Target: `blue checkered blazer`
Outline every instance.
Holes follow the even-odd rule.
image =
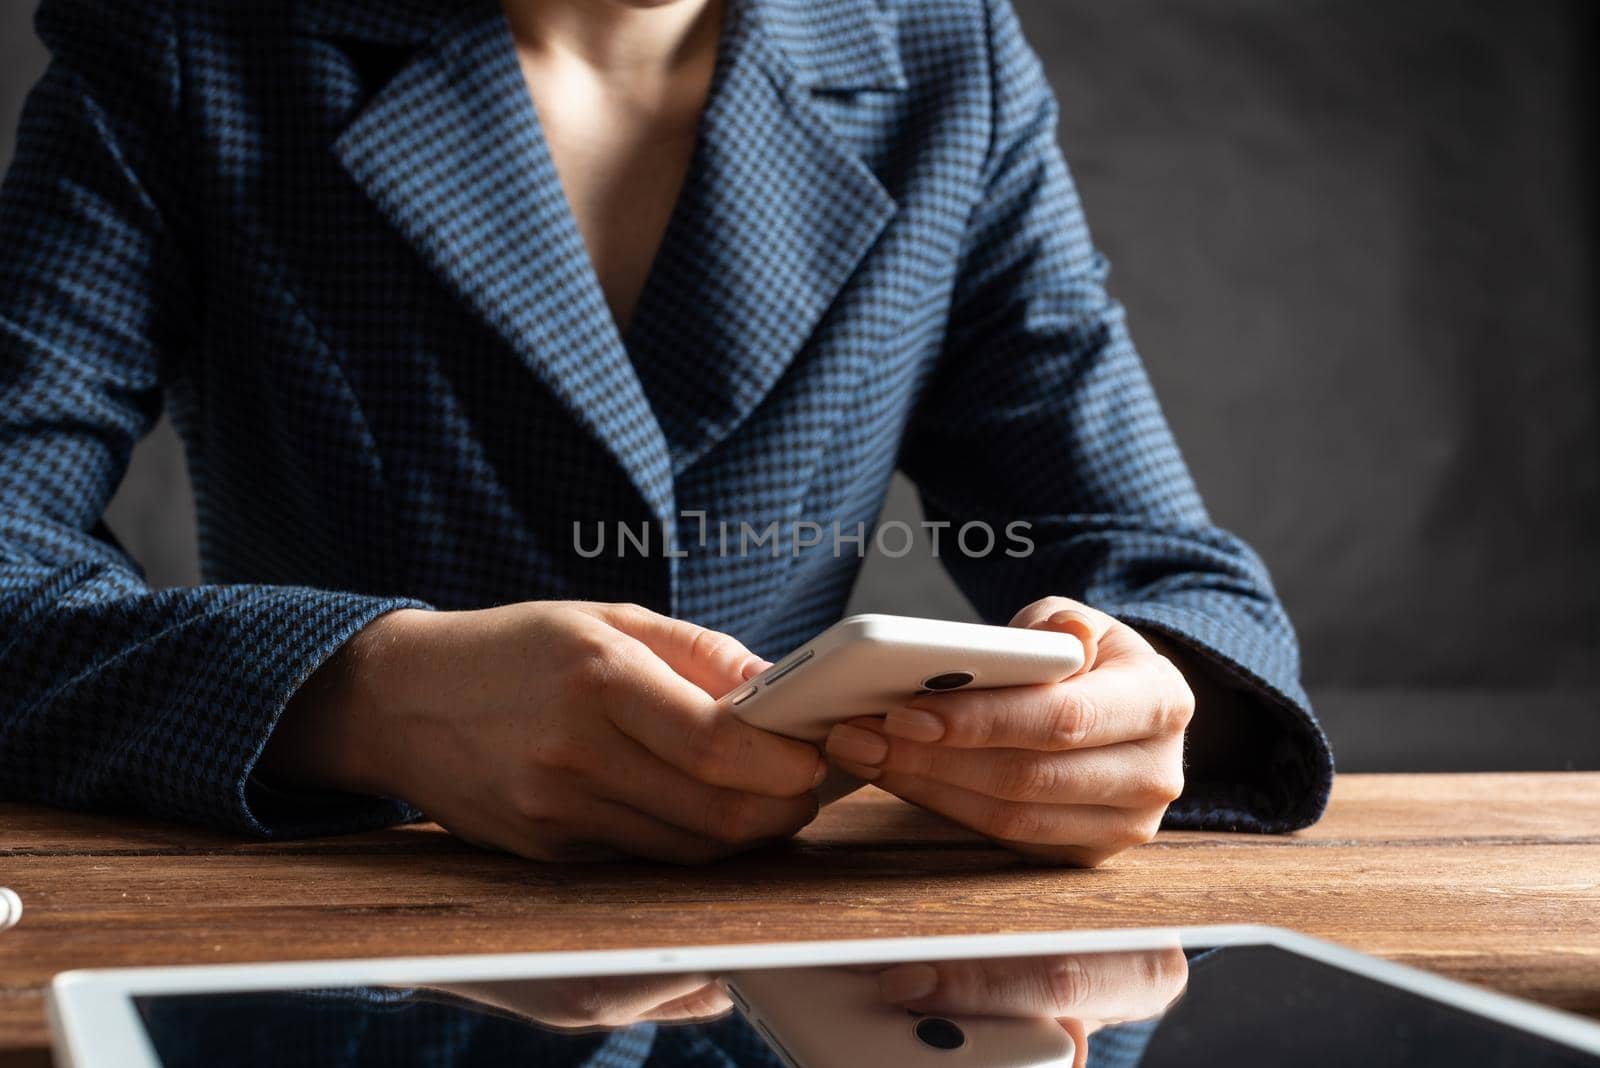
[[[770,658],[839,616],[860,563],[852,543],[725,553],[699,527],[870,530],[897,465],[916,482],[931,518],[956,524],[1029,522],[1030,554],[941,555],[972,601],[994,622],[1044,594],[1072,595],[1192,648],[1241,693],[1249,759],[1224,775],[1198,768],[1169,818],[1180,825],[1281,830],[1309,824],[1324,808],[1332,762],[1299,684],[1295,637],[1257,556],[1210,523],[1135,354],[1054,139],[1055,102],[1006,0],[749,0],[732,7],[689,175],[628,330],[618,333],[565,202],[498,6],[486,0],[44,0],[36,24],[55,58],[27,103],[0,213],[0,795],[65,805],[133,809],[278,835],[359,828],[415,815],[399,801],[347,797],[289,804],[254,782],[251,769],[287,700],[312,670],[374,616],[403,604],[455,609],[546,597],[633,601],[731,633]],[[184,439],[198,506],[203,585],[154,591],[101,523],[132,447],[165,406]],[[675,533],[674,551],[578,553],[573,531],[616,522]]]

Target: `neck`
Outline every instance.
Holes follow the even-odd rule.
[[[653,79],[671,75],[700,61],[708,51],[715,51],[722,0],[501,0],[520,48],[553,62],[578,62],[609,79]]]

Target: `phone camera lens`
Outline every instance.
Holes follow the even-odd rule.
[[[925,680],[922,685],[924,689],[932,691],[941,691],[957,689],[967,685],[975,679],[973,673],[966,671],[953,671],[935,675]]]
[[[961,1048],[965,1043],[965,1034],[958,1024],[948,1019],[940,1017],[925,1017],[917,1022],[914,1027],[914,1032],[919,1041],[930,1048],[947,1051]]]

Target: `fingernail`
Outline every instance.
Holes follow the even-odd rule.
[[[944,736],[946,728],[942,718],[935,714],[924,710],[904,707],[891,710],[885,719],[885,732],[891,735],[919,742],[935,742]]]
[[[926,998],[936,990],[938,983],[938,973],[932,965],[922,963],[900,965],[887,969],[879,975],[880,996],[887,1001],[901,1003]]]
[[[1052,626],[1066,629],[1084,641],[1090,640],[1094,634],[1094,627],[1091,620],[1082,613],[1075,610],[1061,610],[1049,616],[1045,623]]]
[[[827,775],[829,770],[829,766],[825,760],[819,760],[817,768],[813,776],[810,788],[815,789],[822,784]]]
[[[889,745],[882,737],[871,731],[848,725],[838,725],[833,728],[827,739],[827,751],[841,760],[863,765],[876,766],[888,756]]]
[[[745,662],[741,672],[742,679],[746,681],[754,678],[772,666],[771,663],[757,657],[753,657]]]

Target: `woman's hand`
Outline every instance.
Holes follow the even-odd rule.
[[[1183,789],[1183,736],[1194,710],[1194,696],[1180,671],[1130,627],[1101,612],[1066,598],[1050,597],[1026,606],[1011,622],[1011,626],[1049,628],[1076,634],[1085,645],[1086,667],[1070,679],[1051,685],[926,694],[890,711],[884,719],[859,719],[834,728],[827,742],[828,755],[845,770],[919,806],[944,815],[1034,860],[1092,866],[1155,835],[1167,806]]]
[[[398,610],[371,623],[304,686],[285,712],[262,758],[262,769],[287,784],[401,798],[468,841],[544,860],[596,859],[621,853],[679,862],[705,861],[793,835],[816,815],[815,787],[827,769],[815,747],[755,729],[714,709],[714,700],[768,666],[731,637],[631,605],[575,602],[531,602],[463,613]]]

